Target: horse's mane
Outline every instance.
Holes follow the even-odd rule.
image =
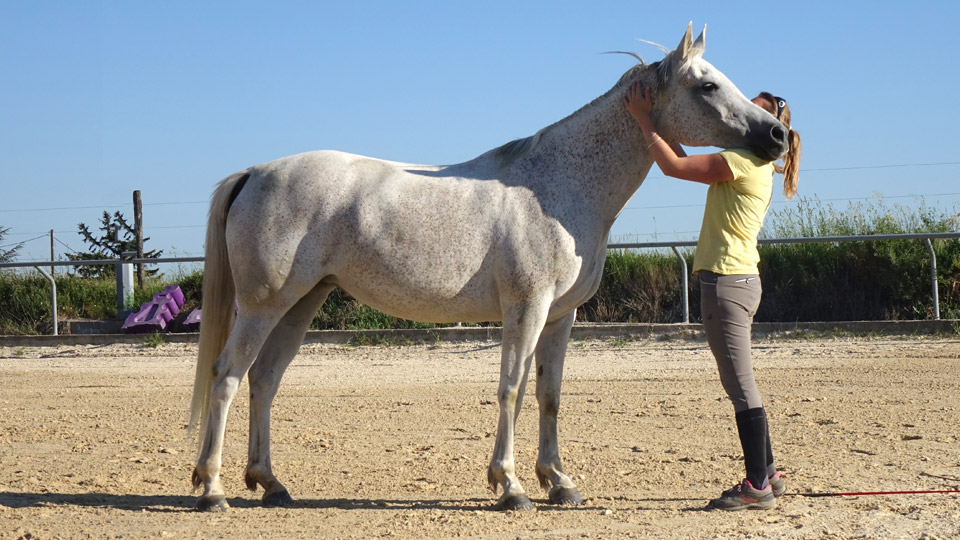
[[[612,51],[635,57],[640,62],[625,72],[611,90],[596,98],[567,117],[540,130],[531,136],[514,140],[494,149],[490,152],[498,161],[498,165],[502,167],[509,166],[530,153],[537,147],[543,135],[568,118],[577,114],[581,111],[589,109],[612,92],[620,90],[634,81],[639,73],[651,69],[655,70],[657,77],[657,87],[663,87],[668,76],[670,54],[664,60],[648,64],[637,54],[618,51]]]
[[[513,163],[529,153],[537,146],[541,137],[553,124],[552,125],[542,129],[531,136],[511,141],[493,150],[494,156],[499,159],[501,166],[507,166]]]

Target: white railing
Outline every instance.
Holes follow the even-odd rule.
[[[40,261],[16,263],[0,263],[0,268],[34,268],[47,279],[51,287],[52,335],[58,335],[57,292],[54,276],[45,269],[59,266],[98,265],[116,265],[118,312],[122,312],[127,306],[127,299],[123,291],[125,286],[121,283],[123,274],[122,267],[137,264],[180,263],[187,262],[202,262],[204,257],[178,257],[176,258],[150,258],[81,260],[71,261]]]
[[[177,257],[173,258],[147,258],[62,261],[41,261],[10,263],[0,263],[0,268],[34,268],[51,283],[51,307],[54,336],[58,334],[58,324],[55,279],[44,269],[59,266],[96,265],[116,265],[118,279],[118,310],[122,311],[126,306],[126,300],[122,294],[120,280],[123,265],[202,262],[204,257]],[[912,240],[924,240],[930,256],[930,278],[934,320],[940,319],[936,258],[931,241],[935,239],[960,239],[960,232],[941,233],[891,234],[883,235],[837,236],[763,239],[758,240],[759,244],[829,243],[861,241],[898,240]],[[667,242],[621,243],[608,244],[607,249],[658,249],[670,248],[680,262],[683,282],[682,294],[683,323],[689,323],[689,273],[685,258],[680,251],[679,247],[696,247],[696,241],[669,241]]]
[[[901,240],[917,239],[925,241],[931,261],[930,273],[934,320],[940,320],[936,259],[931,240],[936,239],[951,239],[960,238],[960,232],[938,233],[890,234],[883,235],[837,236],[759,239],[758,244],[829,243],[860,241]],[[678,242],[617,243],[608,245],[607,249],[671,248],[681,263],[683,279],[683,286],[682,293],[684,322],[689,324],[689,309],[688,276],[687,265],[685,259],[679,251],[678,247],[696,247],[696,241]]]

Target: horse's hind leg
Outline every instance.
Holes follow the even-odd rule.
[[[198,510],[224,510],[228,507],[219,477],[226,420],[229,407],[235,395],[242,377],[246,374],[279,317],[266,313],[251,314],[241,310],[223,350],[214,363],[214,379],[211,389],[206,428],[202,436],[201,449],[193,476],[194,487],[203,486],[204,490],[196,505]]]
[[[266,490],[261,502],[266,506],[283,506],[293,502],[286,489],[273,474],[270,456],[270,410],[272,402],[277,393],[282,375],[294,358],[302,343],[309,324],[333,287],[332,285],[320,284],[286,313],[271,333],[249,372],[248,378],[250,390],[250,422],[248,463],[245,474],[246,485],[251,490],[256,490],[258,484]]]
[[[574,483],[563,471],[559,455],[558,440],[558,415],[564,359],[571,329],[575,316],[575,310],[565,317],[548,324],[543,331],[535,353],[537,369],[536,392],[540,414],[539,447],[536,470],[541,487],[549,490],[549,501],[554,504],[572,505],[581,504],[583,500]]]

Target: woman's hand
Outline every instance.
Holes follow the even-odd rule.
[[[649,133],[655,131],[651,117],[652,105],[652,100],[651,89],[644,86],[641,81],[636,81],[630,86],[624,99],[624,102],[628,110],[638,123],[645,133]]]
[[[651,89],[644,87],[640,81],[636,81],[630,86],[624,99],[625,106],[637,122],[646,138],[647,150],[665,175],[706,184],[733,180],[733,174],[724,158],[719,154],[708,154],[688,156],[678,144],[669,144],[655,133],[656,129],[651,117],[652,105]]]

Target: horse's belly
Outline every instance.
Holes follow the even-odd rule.
[[[456,322],[477,322],[501,320],[499,301],[492,284],[481,284],[478,279],[461,280],[441,279],[431,282],[420,275],[415,278],[410,274],[391,274],[360,270],[346,275],[335,275],[332,281],[362,303],[393,316],[415,321],[445,323]]]

